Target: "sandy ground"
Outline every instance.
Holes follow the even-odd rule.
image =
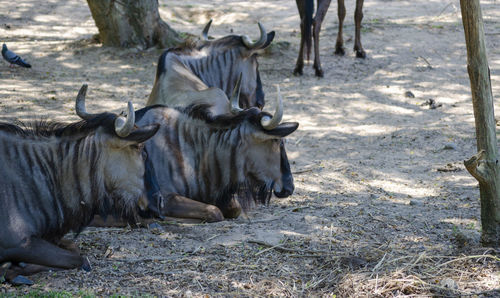
[[[346,57],[333,56],[337,28],[336,9],[334,3],[323,25],[321,49],[325,78],[317,79],[309,62],[301,78],[292,75],[299,43],[299,20],[294,1],[177,1],[160,1],[162,17],[179,31],[199,34],[209,18],[215,19],[210,34],[218,38],[231,33],[258,35],[257,20],[277,33],[271,53],[260,58],[260,69],[269,105],[266,109],[272,110],[276,84],[280,84],[285,101],[285,119],[301,122],[298,130],[288,138],[287,149],[295,176],[296,192],[286,200],[273,198],[270,205],[258,207],[236,220],[210,224],[167,221],[158,229],[89,228],[76,239],[94,267],[89,273],[77,270],[42,273],[32,277],[36,284],[30,288],[0,284],[0,291],[14,294],[54,291],[79,295],[90,294],[103,295],[236,296],[307,296],[336,295],[340,297],[477,294],[491,297],[500,295],[499,249],[480,247],[480,209],[477,183],[464,168],[463,161],[476,153],[474,121],[466,65],[465,43],[458,1],[407,1],[369,0],[365,2],[362,41],[368,57],[364,60],[356,59],[352,51],[354,30],[353,21],[354,1],[347,1],[347,16],[345,25]],[[91,38],[97,31],[85,1],[7,1],[1,0],[0,35],[11,49],[33,64],[33,69],[9,68],[7,63],[0,63],[0,121],[40,119],[76,121],[73,108],[75,95],[83,82],[89,83],[88,111],[120,111],[130,99],[137,108],[143,107],[152,87],[159,50],[110,49],[92,42]],[[499,4],[494,1],[482,1],[493,94],[500,94]],[[424,103],[430,98],[442,105],[434,110]],[[416,97],[404,96],[408,90]]]

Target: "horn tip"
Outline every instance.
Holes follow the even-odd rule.
[[[79,92],[81,94],[85,94],[88,88],[88,84],[83,84],[80,89]]]

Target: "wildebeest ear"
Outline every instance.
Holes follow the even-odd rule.
[[[138,128],[133,131],[126,137],[122,138],[122,139],[133,142],[140,143],[144,142],[155,135],[158,130],[160,126],[159,124],[151,124],[153,125],[149,125]]]
[[[272,31],[267,34],[267,40],[265,44],[261,47],[261,49],[265,49],[266,48],[270,45],[273,40],[275,36],[275,31]]]
[[[281,137],[285,137],[292,133],[298,128],[299,124],[298,122],[286,122],[279,124],[276,128],[269,130],[265,130],[264,132],[268,135]]]

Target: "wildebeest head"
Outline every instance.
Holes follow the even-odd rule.
[[[115,205],[132,206],[138,205],[143,212],[147,210],[159,215],[159,207],[163,199],[159,193],[158,184],[155,180],[154,174],[151,176],[150,162],[144,149],[143,143],[153,136],[160,129],[157,124],[140,127],[135,126],[135,115],[132,103],[128,101],[128,110],[126,118],[120,115],[112,118],[113,124],[99,127],[95,132],[95,136],[101,146],[106,149],[101,152],[101,162],[96,165],[95,171],[100,171],[105,179],[104,183],[108,194],[112,199]],[[97,115],[87,113],[85,107],[85,96],[87,89],[87,85],[83,85],[78,94],[76,101],[76,112],[78,116],[87,121],[94,119]]]
[[[287,197],[293,193],[294,189],[293,177],[290,168],[284,144],[284,138],[295,131],[298,127],[299,123],[295,122],[287,122],[281,123],[283,112],[283,105],[278,86],[278,91],[276,109],[273,116],[256,108],[241,110],[236,107],[237,96],[233,95],[231,98],[231,111],[238,114],[235,118],[242,117],[247,118],[250,124],[247,128],[243,130],[246,135],[243,139],[241,152],[244,152],[245,156],[240,157],[246,162],[245,166],[245,177],[247,177],[247,188],[251,190],[257,200],[266,203],[270,197],[272,190],[276,196],[282,198]]]
[[[229,98],[235,84],[238,74],[243,73],[240,99],[239,103],[242,108],[258,107],[261,110],[265,104],[265,95],[263,91],[262,84],[259,71],[257,58],[260,53],[271,44],[275,35],[274,31],[267,33],[262,24],[258,23],[260,32],[260,36],[258,40],[254,42],[246,35],[230,35],[212,40],[208,40],[208,31],[212,21],[211,19],[204,29],[202,35],[203,39],[194,49],[198,58],[200,52],[213,58],[217,65],[207,65],[206,69],[201,70],[202,67],[191,67],[198,77],[209,87],[217,87],[223,90]],[[201,73],[205,70],[206,74]]]

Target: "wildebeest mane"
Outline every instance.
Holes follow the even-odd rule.
[[[105,113],[97,114],[96,116],[88,120],[83,120],[71,123],[64,123],[53,121],[41,120],[30,122],[17,121],[16,124],[4,123],[0,122],[0,131],[2,131],[26,137],[49,137],[53,136],[60,137],[66,137],[78,135],[87,135],[100,127],[103,127],[107,133],[114,134],[114,122],[117,116],[116,114],[109,113]]]
[[[195,51],[199,51],[205,48],[210,47],[214,49],[231,49],[238,46],[244,46],[241,36],[234,35],[231,35],[207,42],[199,43],[192,40],[188,40],[179,46],[174,48],[170,48],[166,50],[160,55],[157,66],[156,78],[158,78],[161,74],[165,72],[166,57],[169,53],[173,53],[177,55],[188,56]]]
[[[211,40],[207,42],[198,42],[191,40],[189,40],[177,47],[173,48],[167,50],[167,52],[172,52],[178,54],[189,55],[191,51],[196,51],[201,50],[208,47],[217,48],[224,48],[222,47],[232,48],[238,46],[244,46],[241,36],[235,35],[230,35],[217,39]]]
[[[139,122],[148,111],[157,108],[163,108],[167,107],[166,105],[156,104],[155,105],[147,106],[138,110],[135,111],[135,118],[136,122]]]

